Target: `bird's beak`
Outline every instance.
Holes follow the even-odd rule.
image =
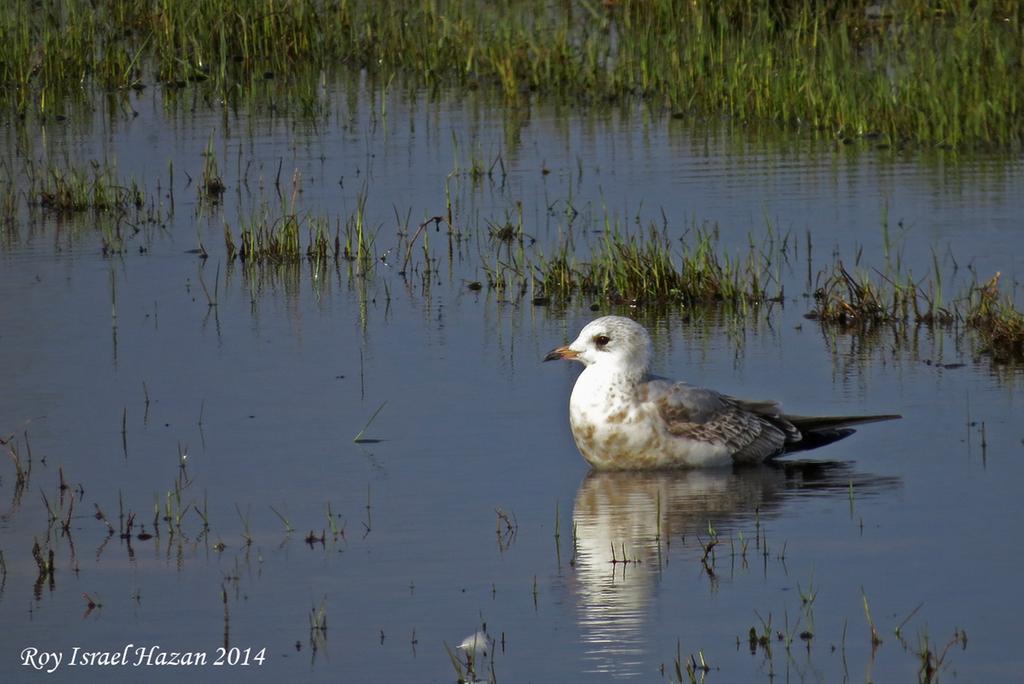
[[[562,346],[553,350],[546,355],[543,360],[545,362],[559,359],[572,360],[576,359],[580,353],[570,349],[568,346]]]

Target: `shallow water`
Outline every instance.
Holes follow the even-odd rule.
[[[485,277],[478,255],[488,250],[487,226],[523,210],[527,232],[546,248],[567,229],[566,206],[575,207],[581,240],[605,217],[661,221],[662,209],[678,235],[694,222],[718,223],[724,249],[740,248],[771,230],[802,244],[811,231],[813,271],[862,248],[866,268],[885,261],[884,217],[890,224],[890,251],[922,275],[938,260],[1013,280],[1021,271],[1021,160],[958,158],[870,149],[649,115],[546,107],[511,112],[483,101],[383,95],[365,83],[341,82],[326,90],[327,118],[303,121],[164,103],[158,89],[132,98],[138,116],[6,132],[6,157],[108,159],[170,206],[173,160],[174,216],[129,238],[126,254],[106,258],[91,227],[23,211],[0,252],[0,367],[8,368],[0,401],[0,432],[32,472],[19,488],[12,459],[0,466],[0,679],[32,679],[20,655],[30,646],[65,655],[57,677],[138,680],[139,668],[68,666],[73,650],[119,652],[128,646],[206,653],[207,665],[145,668],[146,680],[217,679],[454,681],[457,674],[446,651],[484,627],[496,644],[476,670],[510,682],[621,678],[671,680],[693,655],[713,681],[908,681],[918,676],[922,643],[944,656],[939,677],[967,681],[1018,681],[1024,670],[1015,639],[1020,604],[1019,483],[1024,472],[1021,372],[993,366],[953,330],[910,329],[907,338],[850,336],[807,322],[806,252],[782,269],[787,301],[739,323],[680,312],[632,311],[655,334],[656,371],[748,398],[777,398],[793,413],[903,413],[903,421],[866,426],[848,440],[771,467],[693,473],[589,474],[569,435],[565,404],[578,369],[539,361],[595,315],[585,304],[549,309],[465,287]],[[225,263],[222,230],[263,202],[280,205],[273,183],[280,159],[287,197],[294,169],[301,171],[301,208],[346,219],[364,187],[378,252],[392,251],[370,277],[353,276],[346,265],[312,276],[307,266],[256,273]],[[414,225],[445,210],[446,179],[466,242],[447,261],[442,234],[430,234],[441,268],[429,277],[400,275],[396,213]],[[222,206],[201,206],[194,183],[211,138],[228,187]],[[214,666],[218,647],[265,654],[262,664]],[[31,550],[35,541],[54,552],[55,574],[41,582]],[[475,183],[465,171],[474,155],[505,168]],[[99,509],[116,531],[134,513],[132,538],[109,535]],[[183,514],[179,531],[161,519],[167,507]],[[872,650],[865,603],[883,642]],[[748,642],[770,624],[767,647]],[[211,255],[205,262],[190,252],[201,241]],[[326,630],[310,627],[322,610]]]

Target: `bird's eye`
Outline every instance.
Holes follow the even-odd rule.
[[[609,337],[605,335],[598,335],[593,338],[596,346],[600,349],[604,348],[610,341]]]

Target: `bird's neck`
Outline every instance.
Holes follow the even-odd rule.
[[[647,373],[646,368],[641,366],[619,367],[608,367],[595,364],[586,368],[579,379],[584,381],[591,391],[597,393],[615,389],[628,394],[634,392],[637,385],[643,380]]]

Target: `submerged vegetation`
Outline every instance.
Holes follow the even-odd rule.
[[[65,216],[87,211],[98,213],[113,211],[124,211],[130,208],[140,209],[145,203],[144,194],[133,180],[127,186],[119,183],[112,168],[104,167],[94,163],[89,170],[56,166],[51,166],[40,174],[31,178],[30,199],[46,210]]]
[[[1024,365],[1024,322],[1018,281],[966,267],[971,280],[949,278],[949,268],[936,257],[924,279],[889,257],[887,228],[884,262],[877,269],[834,251],[831,258],[812,260],[810,231],[805,242],[767,222],[765,230],[737,247],[724,245],[719,224],[692,219],[672,224],[664,213],[659,220],[606,208],[577,210],[571,197],[546,204],[548,224],[544,233],[513,193],[528,196],[521,159],[498,154],[489,163],[481,145],[467,146],[469,161],[460,159],[458,137],[452,132],[455,166],[440,192],[418,207],[404,194],[405,183],[388,187],[382,214],[366,205],[372,189],[375,201],[384,193],[374,187],[371,140],[355,175],[363,183],[357,193],[346,189],[344,175],[335,184],[335,165],[309,163],[322,140],[315,134],[288,145],[292,158],[267,159],[269,146],[247,145],[243,134],[214,132],[206,142],[206,130],[187,141],[204,151],[175,171],[176,156],[164,166],[146,164],[143,181],[124,177],[112,161],[79,163],[67,157],[93,147],[78,144],[78,132],[40,142],[40,157],[28,161],[33,145],[12,144],[8,160],[0,161],[0,258],[6,248],[15,251],[52,228],[57,252],[76,239],[75,268],[50,271],[36,267],[37,253],[14,273],[31,288],[46,276],[59,294],[98,274],[110,288],[110,320],[114,374],[123,379],[141,372],[148,356],[132,358],[118,368],[118,325],[134,345],[135,322],[145,318],[145,336],[135,337],[144,352],[168,349],[183,328],[177,307],[187,316],[204,309],[203,331],[217,329],[216,363],[245,352],[245,347],[231,346],[240,334],[220,336],[221,285],[228,305],[242,301],[227,287],[238,277],[249,288],[254,319],[263,282],[282,282],[289,324],[311,341],[322,317],[343,332],[348,309],[326,307],[314,317],[295,304],[299,288],[290,289],[308,272],[318,304],[334,282],[348,280],[364,334],[358,347],[330,337],[330,347],[308,347],[318,394],[342,395],[326,388],[328,380],[354,395],[356,353],[361,410],[349,436],[362,426],[352,439],[374,484],[372,501],[387,504],[401,461],[379,459],[368,449],[383,441],[369,431],[389,401],[383,397],[370,403],[364,389],[389,393],[387,385],[363,370],[368,301],[379,295],[386,318],[393,291],[417,301],[425,317],[437,314],[437,327],[457,332],[458,318],[441,316],[458,298],[483,299],[505,311],[517,311],[527,318],[547,305],[644,309],[658,317],[666,308],[687,322],[685,335],[699,334],[701,322],[728,317],[728,325],[775,326],[775,311],[788,306],[820,326],[831,343],[841,338],[869,347],[891,330],[892,345],[911,349],[909,330],[944,340],[947,334],[956,336],[957,355],[967,345],[1018,373]],[[1024,45],[1021,34],[1024,11],[1008,0],[895,0],[887,5],[850,0],[830,4],[801,0],[723,0],[717,3],[680,0],[564,0],[510,0],[500,3],[465,0],[404,0],[387,4],[364,0],[260,0],[256,2],[145,0],[13,0],[0,11],[0,78],[0,106],[16,117],[50,122],[66,111],[64,98],[84,97],[95,104],[99,90],[125,103],[117,94],[156,86],[164,89],[163,104],[189,87],[205,95],[192,101],[229,108],[259,82],[309,85],[311,71],[350,67],[390,85],[395,77],[413,87],[484,88],[508,99],[509,110],[518,110],[536,94],[584,105],[641,101],[668,117],[725,115],[743,123],[766,122],[817,130],[848,143],[858,138],[883,147],[907,144],[1019,146],[1024,139],[1024,122],[1019,101]],[[273,396],[254,407],[231,407],[219,424],[228,431],[206,445],[203,411],[222,395],[216,377],[199,379],[199,372],[169,384],[165,397],[154,396],[151,420],[149,386],[142,380],[142,404],[135,415],[117,405],[123,466],[104,469],[102,483],[90,484],[87,504],[85,486],[65,480],[64,449],[47,434],[34,461],[27,428],[0,437],[1,462],[11,462],[8,467],[9,509],[0,519],[19,534],[17,515],[41,514],[38,536],[16,535],[9,549],[0,549],[0,599],[7,581],[6,551],[12,559],[12,585],[21,584],[27,566],[35,603],[29,606],[29,616],[49,614],[59,621],[62,603],[43,604],[43,597],[81,585],[86,613],[121,610],[130,598],[129,610],[157,615],[167,606],[167,596],[150,602],[151,581],[177,571],[178,585],[220,587],[215,599],[223,605],[224,647],[239,640],[230,630],[229,604],[239,605],[241,614],[263,612],[264,605],[245,611],[253,579],[267,584],[283,577],[294,584],[287,591],[309,592],[302,582],[328,582],[342,598],[314,600],[294,650],[312,652],[312,660],[327,657],[329,607],[344,613],[347,585],[322,569],[350,545],[360,552],[340,561],[363,573],[359,558],[374,559],[366,540],[372,529],[386,528],[378,548],[396,539],[387,524],[402,517],[385,513],[375,528],[369,480],[364,504],[343,487],[342,504],[365,516],[362,535],[346,535],[346,518],[326,500],[326,525],[320,501],[312,518],[311,496],[320,489],[302,490],[297,511],[272,499],[290,490],[252,485],[266,473],[239,474],[232,457],[275,444],[264,441],[257,410],[273,413],[265,427],[277,431],[290,414],[278,411]],[[656,557],[640,555],[652,545],[612,538],[610,560],[589,553],[574,516],[571,520],[572,558],[564,570],[561,553],[559,503],[555,501],[554,534],[558,591],[586,589],[583,566],[598,559],[616,582],[641,564],[657,562],[657,571],[680,558],[707,576],[711,595],[720,590],[716,573],[729,569],[726,584],[747,574],[761,587],[770,570],[766,525],[775,515],[775,485],[755,473],[736,473],[737,491],[752,501],[753,512],[708,509],[707,540],[680,525],[687,518],[670,510],[673,485],[687,482],[660,475],[654,480]],[[819,590],[812,579],[805,590],[797,583],[800,605],[773,624],[771,612],[747,633],[750,655],[761,654],[764,671],[774,678],[771,649],[784,650],[788,669],[791,646],[805,643],[810,664],[812,641],[822,654],[828,639],[839,641],[842,666],[846,670],[846,621],[840,637],[821,620],[815,626],[814,603]],[[505,657],[505,631],[494,630],[490,638],[486,623],[454,649],[443,643],[459,681],[472,680],[489,669],[493,680],[495,652]],[[895,637],[920,663],[919,680],[934,681],[949,664],[946,657],[954,646],[967,647],[967,633],[957,628],[948,642],[930,640],[925,631],[914,652],[900,633],[917,611],[917,607],[895,628]],[[173,398],[187,395],[197,400],[200,449],[190,461],[188,448],[179,439],[176,458],[151,458],[158,445],[181,434],[195,434]],[[686,659],[677,641],[674,668],[677,680],[700,681],[726,659],[697,649]],[[804,471],[786,469],[784,491],[813,490],[814,470],[831,468],[829,464],[813,463]],[[499,553],[508,551],[520,525],[514,516],[497,507]],[[322,473],[335,469],[336,460],[314,450],[291,461],[314,465],[312,484],[324,479]],[[855,481],[845,473],[830,484],[830,492],[849,498],[850,520],[854,523]],[[532,592],[518,591],[525,603],[531,593],[533,613],[544,607],[546,585],[533,570]],[[862,587],[861,596],[870,633],[870,670],[881,642]],[[74,535],[99,543],[88,564],[79,565]],[[301,537],[318,570],[310,574],[290,549]],[[318,177],[304,203],[303,171],[281,172],[294,162]],[[358,117],[350,114],[343,146],[361,143]],[[112,423],[96,433],[101,461],[116,430]],[[241,429],[255,440],[231,446],[242,414],[257,427]],[[484,202],[464,201],[459,184],[475,201],[486,184],[502,187]],[[381,648],[400,622],[389,617],[378,628]],[[88,582],[102,583],[108,571],[119,592],[99,593]],[[275,342],[276,325],[253,331],[261,344]],[[299,100],[294,112],[312,112],[318,107],[315,97]],[[436,308],[427,301],[431,286],[447,286]],[[125,149],[111,142],[116,133],[97,144],[105,155]],[[786,541],[772,550],[786,577]],[[747,552],[752,537],[751,558],[760,554],[762,566],[749,573]],[[490,601],[507,586],[501,573],[491,585]],[[146,263],[154,266],[156,288],[139,285],[148,277]],[[193,566],[209,580],[193,582],[183,574]],[[114,388],[94,402],[98,411],[120,390]],[[157,485],[132,492],[136,475]],[[270,513],[284,525],[283,533],[269,532]],[[646,485],[627,497],[642,508]],[[319,405],[342,420],[354,420],[348,412]],[[348,458],[341,466],[348,473],[364,465]],[[41,494],[21,510],[24,493],[37,491]],[[60,479],[39,485],[39,469]],[[509,336],[509,359],[515,359],[518,338]],[[966,426],[969,437],[975,426],[968,401]],[[11,303],[21,302],[21,281],[11,292]],[[982,459],[986,450],[985,421],[980,422]],[[712,523],[711,515],[724,517],[721,536]],[[418,641],[414,625],[409,639],[414,659]],[[210,430],[218,430],[218,415],[208,412]],[[129,428],[136,432],[129,470]],[[34,249],[45,254],[48,241],[36,239]],[[107,325],[106,301],[100,301],[101,323]],[[376,560],[365,566],[365,572],[380,571]],[[381,583],[390,598],[397,584]],[[175,178],[181,208],[175,216]],[[13,127],[12,139],[32,126]],[[559,605],[568,594],[549,592]],[[276,621],[279,601],[274,597],[271,613]],[[475,582],[467,596],[472,600],[481,583]],[[247,460],[259,467],[273,458]],[[386,100],[381,100],[381,119],[386,121]],[[323,425],[322,416],[309,413],[310,420]],[[91,504],[95,514],[82,513],[81,506]],[[260,346],[252,363],[264,362]],[[141,581],[125,585],[121,579],[130,576]],[[237,149],[237,165],[226,162]],[[584,164],[577,156],[580,184]],[[882,605],[885,615],[900,608]],[[79,359],[65,350],[59,358]],[[129,144],[141,138],[127,138],[116,142]],[[170,317],[162,302],[171,300]],[[440,640],[432,638],[436,657]],[[423,672],[422,658],[413,671]],[[416,588],[409,576],[410,597]],[[53,162],[62,149],[66,158]],[[433,352],[433,339],[423,345]],[[378,479],[386,485],[379,496]],[[56,312],[67,316],[70,306]],[[726,542],[732,553],[726,562]]]
[[[360,0],[267,0],[257,3],[200,0],[192,4],[139,0],[13,1],[0,14],[0,68],[5,85],[0,102],[21,117],[62,117],[62,98],[160,85],[169,95],[192,84],[207,91],[206,103],[231,103],[267,80],[308,87],[308,75],[345,65],[387,84],[490,89],[517,106],[538,95],[583,104],[647,101],[651,109],[676,117],[722,115],[744,123],[769,122],[824,132],[846,142],[858,137],[880,146],[907,144],[1017,146],[1024,138],[1024,114],[1017,85],[1024,81],[1024,9],[1006,0],[897,0],[893,3],[730,0],[711,4],[664,0],[595,3],[522,0],[496,4],[454,0],[412,0],[383,4]],[[301,176],[294,174],[290,193],[282,188],[280,161],[274,183],[278,201],[248,201],[223,223],[226,259],[253,268],[309,262],[316,271],[348,262],[350,274],[372,278],[378,262],[429,284],[443,262],[466,264],[475,242],[478,261],[471,289],[487,286],[502,300],[528,299],[539,305],[580,297],[612,304],[718,306],[742,312],[785,299],[782,271],[797,252],[792,240],[771,231],[739,255],[722,250],[715,225],[674,226],[608,217],[580,219],[569,201],[556,239],[540,242],[525,231],[522,208],[498,221],[459,216],[446,182],[445,211],[409,228],[412,210],[387,224],[368,224],[365,185],[350,216],[333,216],[300,209]],[[808,317],[847,329],[906,323],[961,326],[979,333],[984,351],[1001,360],[1024,357],[1024,323],[1012,297],[999,289],[999,276],[973,282],[957,298],[945,298],[940,267],[925,281],[888,264],[884,271],[849,270],[837,257],[811,281],[810,255],[806,294],[814,299]],[[23,181],[6,165],[0,199],[5,243],[16,243],[20,200],[63,221],[88,213],[104,233],[104,254],[123,253],[126,238],[174,213],[174,168],[170,163],[168,193],[157,201],[134,181],[120,181],[112,167],[27,164]],[[194,185],[201,211],[220,212],[229,187],[211,135]],[[463,170],[458,162],[450,180],[477,183],[508,175],[502,154],[489,164],[477,147]],[[383,229],[388,248],[377,250],[377,238]],[[200,238],[198,254],[210,255]]]
[[[903,325],[909,321],[919,325],[962,326],[976,333],[981,343],[980,350],[998,362],[1024,362],[1024,315],[1015,308],[1012,296],[1001,291],[999,285],[1001,274],[997,273],[983,285],[974,280],[966,291],[947,305],[942,305],[941,272],[937,269],[932,279],[924,284],[916,282],[910,274],[890,276],[879,273],[874,281],[867,274],[853,275],[839,261],[830,272],[819,273],[818,280],[824,283],[814,291],[816,306],[806,317],[828,324],[861,331],[880,325]]]
[[[231,226],[225,225],[224,237],[228,261],[237,258],[248,265],[267,265],[293,263],[307,259],[319,270],[329,263],[344,260],[356,263],[361,273],[373,266],[374,236],[365,222],[366,194],[359,195],[356,212],[341,226],[339,221],[331,233],[331,220],[325,216],[314,216],[297,209],[297,197],[300,191],[300,179],[297,173],[292,181],[293,185],[290,200],[280,216],[275,215],[265,203],[247,219],[241,219],[239,240],[236,244]]]
[[[411,210],[402,215],[395,206],[393,221],[371,225],[367,216],[368,188],[360,190],[349,216],[320,214],[301,208],[302,176],[295,171],[288,194],[276,183],[278,204],[260,198],[237,208],[235,223],[224,220],[224,254],[228,263],[242,262],[248,275],[285,266],[296,277],[295,266],[307,263],[314,276],[346,263],[349,277],[365,281],[390,271],[408,283],[415,277],[428,289],[444,269],[454,279],[456,266],[485,274],[487,288],[499,301],[568,304],[680,307],[690,313],[714,310],[742,315],[787,302],[784,281],[798,259],[807,259],[806,297],[813,303],[806,317],[849,332],[867,332],[882,326],[945,326],[976,333],[980,351],[1000,362],[1024,362],[1024,315],[1016,307],[1013,294],[1000,288],[1000,273],[984,280],[971,268],[972,279],[955,297],[946,297],[941,264],[934,258],[932,274],[922,279],[887,259],[882,270],[861,268],[859,253],[852,269],[835,254],[832,265],[815,267],[810,260],[811,234],[803,254],[792,233],[779,234],[769,222],[761,237],[749,236],[747,250],[732,254],[719,241],[719,226],[695,221],[686,226],[672,226],[664,215],[659,223],[603,215],[583,218],[576,210],[566,212],[553,243],[532,238],[525,230],[521,201],[517,212],[497,221],[464,218],[453,207],[450,192],[446,192],[447,211],[410,229]],[[127,239],[143,233],[139,252],[147,252],[153,236],[141,231],[147,226],[163,227],[174,206],[173,189],[168,195],[169,211],[134,180],[118,180],[115,168],[92,161],[86,168],[29,163],[17,174],[28,180],[19,185],[10,166],[0,178],[0,206],[4,206],[5,245],[17,244],[20,204],[30,211],[39,208],[71,226],[80,213],[103,234],[103,255],[123,254]],[[209,202],[209,177],[218,179],[217,205],[226,189],[211,148],[207,146],[199,188],[199,210]],[[200,240],[196,254],[208,259],[210,253]],[[466,282],[471,291],[484,288],[479,280]]]
[[[696,225],[677,241],[681,252],[676,263],[673,241],[669,238],[667,225],[659,228],[651,224],[646,232],[631,233],[614,227],[608,227],[592,251],[589,261],[577,262],[568,242],[562,244],[553,257],[539,260],[534,269],[535,284],[543,291],[564,297],[576,290],[585,295],[606,297],[613,301],[632,302],[676,302],[688,305],[723,303],[741,306],[782,298],[782,286],[767,270],[774,261],[769,253],[752,245],[746,257],[732,258],[717,246],[717,228]],[[771,283],[776,289],[769,293]]]
[[[1002,293],[999,288],[1000,273],[996,273],[985,285],[973,287],[970,294],[970,302],[966,319],[968,325],[980,331],[984,339],[985,351],[998,360],[1007,361],[1021,361],[1024,357],[1024,315],[1014,307],[1012,298]]]
[[[1011,0],[896,0],[891,3],[737,0],[710,3],[679,0],[626,0],[602,3],[535,0],[483,3],[472,0],[407,0],[400,2],[289,0],[237,3],[226,0],[199,0],[193,3],[141,0],[11,1],[0,13],[0,78],[5,84],[2,101],[20,115],[61,116],[58,100],[90,84],[102,90],[139,89],[159,83],[171,89],[202,81],[228,100],[266,79],[289,79],[342,64],[375,73],[388,82],[397,75],[413,85],[492,88],[514,103],[535,92],[590,104],[638,97],[673,115],[724,115],[743,122],[767,121],[824,131],[844,141],[860,137],[886,145],[917,143],[957,146],[973,144],[1016,146],[1024,137],[1024,118],[1019,85],[1024,77],[1024,9]]]
[[[4,247],[19,243],[22,220],[27,214],[33,224],[39,213],[71,228],[95,227],[103,234],[103,254],[124,252],[128,239],[141,235],[144,239],[138,250],[145,252],[152,229],[164,229],[174,206],[165,206],[156,194],[147,193],[135,179],[121,179],[115,166],[94,161],[82,167],[65,160],[59,163],[28,162],[16,169],[9,163],[0,164],[0,222]]]

